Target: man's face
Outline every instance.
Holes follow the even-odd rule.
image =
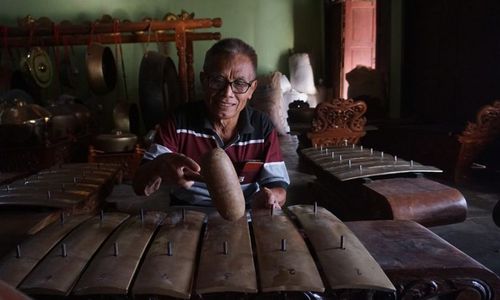
[[[211,117],[214,122],[232,120],[237,121],[240,113],[244,108],[256,88],[255,74],[251,60],[245,55],[238,54],[234,55],[221,55],[213,57],[210,65],[210,70],[205,70],[200,75],[201,80],[204,92],[204,100]]]

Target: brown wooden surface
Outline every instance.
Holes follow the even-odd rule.
[[[318,207],[315,215],[314,211],[314,207],[310,205],[295,205],[287,208],[297,217],[314,249],[321,265],[329,285],[331,289],[366,289],[393,292],[395,288],[378,264],[355,235],[351,232],[347,226],[331,213],[322,207]],[[342,238],[342,248],[341,245],[341,236]]]
[[[319,274],[314,261],[303,239],[297,229],[287,216],[280,210],[276,210],[272,216],[269,210],[254,211],[252,213],[252,224],[256,246],[258,269],[258,276],[260,291],[265,292],[290,291],[308,291],[323,292],[325,288]],[[286,238],[286,251],[281,251],[281,240]]]
[[[421,299],[431,299],[440,295],[461,292],[471,289],[482,293],[482,299],[500,299],[500,277],[473,259],[426,228],[413,221],[395,220],[379,220],[377,221],[364,221],[346,222],[347,225],[365,246],[397,288],[397,299],[412,299],[417,295]]]
[[[375,201],[382,203],[390,208],[393,219],[406,220],[412,220],[426,226],[431,226],[461,222],[465,220],[467,213],[467,204],[465,199],[459,190],[425,178],[391,178],[387,179],[376,180],[362,184],[366,189],[367,195]]]
[[[196,290],[197,294],[225,292],[257,293],[257,281],[249,230],[246,214],[241,218],[233,222],[225,220],[217,213],[209,215],[206,231],[203,240],[196,284]],[[224,242],[227,242],[227,254],[224,253]]]
[[[33,236],[20,243],[21,249],[21,257],[17,258],[16,253],[15,245],[12,245],[10,252],[6,254],[0,262],[0,279],[13,286],[18,286],[21,282],[42,258],[67,234],[77,226],[90,217],[87,215],[66,217],[64,223],[57,222],[52,224]],[[11,234],[22,223],[27,223],[33,219],[29,217],[30,213],[25,212],[11,215],[10,219],[2,213],[2,224],[1,228],[8,230]],[[7,224],[13,224],[16,228],[12,228]],[[2,233],[2,240],[6,237]],[[18,221],[14,222],[17,217]],[[57,217],[60,215],[57,212]]]
[[[71,292],[76,295],[127,295],[131,282],[143,254],[151,238],[159,224],[163,221],[165,214],[160,212],[148,212],[144,214],[144,223],[142,223],[140,215],[129,219],[113,234],[99,250]],[[115,257],[115,242],[118,247],[118,252]]]
[[[189,299],[191,295],[192,284],[196,265],[196,253],[198,246],[202,226],[206,215],[200,212],[189,210],[185,210],[185,220],[182,219],[182,214],[180,210],[169,212],[161,229],[155,237],[153,242],[147,253],[143,263],[141,266],[132,288],[132,293],[134,296],[147,295],[154,295],[169,296],[178,298]],[[167,245],[169,241],[172,243],[172,256],[167,256]]]
[[[48,254],[36,267],[21,284],[19,288],[29,294],[40,295],[53,295],[66,296],[70,293],[71,289],[87,264],[98,248],[119,225],[128,218],[128,214],[118,213],[105,213],[102,222],[99,216],[94,217],[80,226],[72,232],[52,249]],[[62,244],[66,245],[67,254],[66,258],[62,256]]]

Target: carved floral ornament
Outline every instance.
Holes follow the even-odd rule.
[[[485,105],[477,112],[476,123],[470,122],[469,121],[464,131],[460,134],[459,139],[462,143],[465,139],[484,138],[488,139],[493,139],[500,134],[500,100],[496,100],[490,105]]]
[[[366,113],[367,107],[364,101],[355,101],[352,99],[335,99],[327,101],[321,103],[316,107],[315,114],[312,124],[312,132],[316,133],[325,131],[329,129],[343,128],[351,130],[354,132],[360,132],[364,131],[364,126],[366,123],[366,119],[363,115]]]

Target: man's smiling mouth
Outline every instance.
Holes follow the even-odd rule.
[[[217,105],[220,107],[232,107],[237,105],[234,103],[221,102]]]

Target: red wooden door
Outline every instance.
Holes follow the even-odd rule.
[[[345,0],[344,29],[344,52],[343,67],[341,72],[342,78],[340,85],[341,97],[346,98],[348,85],[345,75],[354,68],[359,65],[375,68],[376,30],[376,0]]]

